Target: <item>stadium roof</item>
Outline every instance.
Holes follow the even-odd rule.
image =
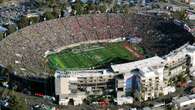
[[[149,58],[133,62],[120,64],[112,65],[111,66],[111,67],[114,72],[125,73],[130,72],[132,70],[142,68],[156,66],[160,66],[164,65],[164,59],[160,58],[162,57],[155,56],[150,58]]]

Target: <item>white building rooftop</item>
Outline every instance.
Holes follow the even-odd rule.
[[[167,63],[171,63],[177,61],[178,61],[185,58],[186,55],[194,56],[195,50],[195,45],[193,44],[194,45],[190,45],[187,43],[185,44],[179,48],[171,52],[167,55],[164,57],[167,62]]]
[[[125,63],[121,64],[111,65],[112,70],[115,72],[123,73],[130,72],[130,71],[138,68],[139,70],[139,68],[150,67],[154,67],[163,66],[164,64],[165,59],[164,61],[164,59],[158,56],[153,56],[155,57],[148,58],[146,59],[133,62]]]
[[[73,76],[78,77],[90,77],[101,76],[105,75],[104,76],[108,75],[106,76],[113,75],[114,75],[114,73],[109,71],[105,69],[99,69],[97,70],[87,70],[73,71],[63,71],[57,70],[55,73],[55,77],[59,76],[70,77],[75,77]]]
[[[195,94],[191,95],[185,96],[178,98],[180,99],[175,99],[174,97],[174,102],[178,104],[180,107],[191,104],[195,104]]]
[[[150,78],[155,77],[157,72],[153,69],[148,67],[143,67],[145,68],[140,68],[141,75],[144,77]]]

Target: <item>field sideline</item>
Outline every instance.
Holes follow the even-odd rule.
[[[105,66],[111,63],[119,63],[122,61],[131,61],[135,59],[134,55],[124,48],[124,43],[120,42],[116,43],[98,44],[94,44],[82,45],[78,47],[75,47],[71,49],[67,49],[62,51],[62,52],[56,54],[52,54],[48,56],[48,63],[50,68],[55,70],[58,69],[65,70],[74,69],[78,69],[82,68],[85,69],[96,68],[100,67]]]

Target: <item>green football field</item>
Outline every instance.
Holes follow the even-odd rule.
[[[56,54],[52,54],[48,56],[48,60],[49,66],[50,68],[55,70],[58,69],[64,70],[73,69],[78,69],[85,68],[85,69],[102,67],[108,65],[112,63],[119,63],[122,61],[126,61],[124,62],[130,61],[134,59],[134,57],[128,50],[123,47],[123,43],[119,42],[121,43],[98,44],[94,44],[82,45],[78,47],[75,47],[71,49],[67,49],[62,51],[62,52]]]

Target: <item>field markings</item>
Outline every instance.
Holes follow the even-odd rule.
[[[132,52],[130,55],[130,53],[125,47],[124,49],[123,43],[113,43],[111,44],[97,44],[97,46],[95,45],[90,45],[87,47],[86,48],[81,46],[82,47],[78,47],[72,48],[76,50],[74,51],[66,50],[60,53],[56,54],[53,55],[49,57],[49,64],[51,68],[57,69],[61,68],[62,69],[66,69],[85,68],[89,68],[102,66],[106,64],[116,58],[131,60],[133,59],[133,57]],[[87,50],[82,50],[82,49],[86,49]]]

